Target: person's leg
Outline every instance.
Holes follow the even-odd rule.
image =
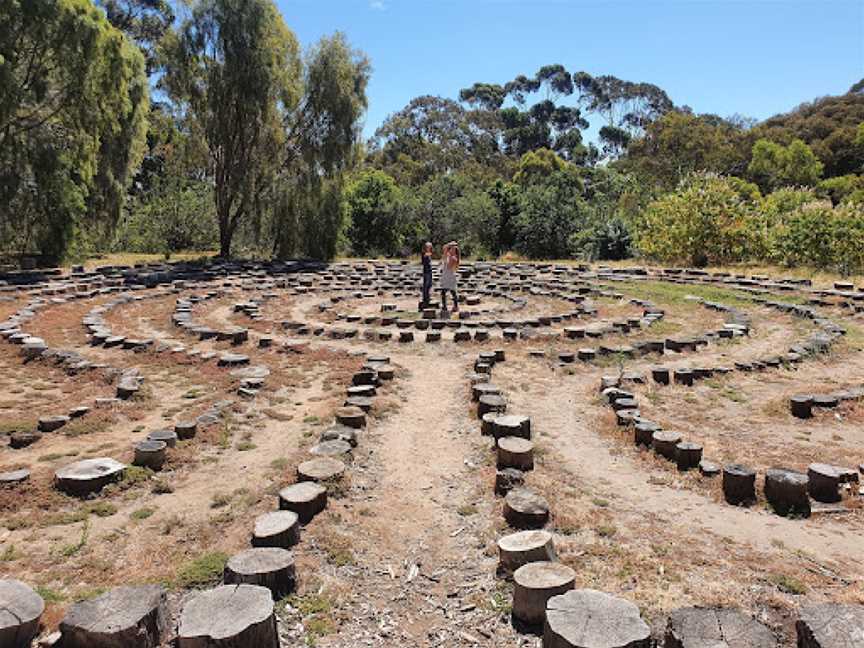
[[[432,285],[432,277],[431,273],[424,273],[423,280],[423,303],[427,305],[430,301],[430,296]]]
[[[459,302],[457,293],[455,289],[451,290],[452,298],[453,296],[454,308],[454,312],[459,310]]]
[[[441,289],[441,308],[446,311],[447,307],[447,303],[446,292],[448,292],[444,289]]]

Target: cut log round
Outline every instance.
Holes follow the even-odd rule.
[[[499,469],[508,468],[515,468],[524,471],[533,470],[534,465],[533,458],[533,451],[534,447],[532,442],[526,439],[519,437],[506,436],[498,439],[497,444],[497,466]]]
[[[183,440],[194,438],[197,432],[197,421],[182,421],[175,424],[174,431],[178,439]]]
[[[48,416],[40,417],[38,421],[38,430],[41,432],[53,432],[65,426],[70,420],[70,416],[60,415],[56,415],[54,416]]]
[[[712,478],[710,477],[715,477],[720,474],[721,470],[720,466],[714,462],[703,459],[699,464],[699,469],[702,476]]]
[[[745,504],[754,502],[756,498],[755,491],[755,480],[756,474],[754,470],[740,464],[729,464],[723,467],[723,488],[724,496],[727,502],[734,505]]]
[[[147,435],[147,440],[164,442],[167,446],[172,448],[175,447],[178,439],[176,432],[172,429],[155,430]]]
[[[542,624],[546,616],[546,607],[549,599],[573,589],[575,581],[575,573],[573,569],[557,562],[545,561],[527,563],[519,568],[513,573],[514,589],[512,611],[514,618],[529,626],[538,626]]]
[[[133,464],[136,466],[146,467],[155,470],[160,470],[165,462],[167,445],[164,441],[148,439],[134,445],[134,455]]]
[[[177,648],[279,648],[272,593],[266,588],[253,585],[242,584],[238,585],[225,585],[199,593],[188,601],[181,612],[177,641]]]
[[[131,586],[116,587],[95,598],[73,604],[60,624],[61,640],[63,648],[117,648],[121,646],[133,648],[154,648],[159,647],[167,627],[166,591],[159,585]]]
[[[301,523],[306,524],[318,513],[324,510],[327,504],[327,489],[316,482],[300,482],[283,488],[279,493],[279,506],[280,510],[292,511],[298,515]]]
[[[543,637],[543,648],[643,648],[651,646],[650,628],[641,618],[638,607],[627,600],[594,590],[583,589],[570,591],[552,598],[547,603]]]
[[[504,517],[510,526],[521,529],[534,529],[543,527],[549,519],[549,507],[547,501],[541,496],[524,487],[511,490],[505,498],[504,509]]]
[[[348,427],[359,429],[366,426],[366,415],[361,408],[353,406],[346,406],[337,409],[335,415],[337,422]]]
[[[529,417],[517,415],[500,415],[495,417],[492,423],[492,434],[495,438],[510,437],[520,437],[526,439],[531,439],[531,421]]]
[[[812,417],[813,397],[810,395],[796,395],[791,397],[789,402],[791,414],[797,418],[805,419]]]
[[[329,441],[323,441],[311,447],[309,451],[313,455],[325,457],[341,457],[350,453],[352,449],[351,444],[343,440],[331,440]]]
[[[552,534],[544,530],[527,530],[506,535],[499,539],[497,543],[499,551],[499,567],[504,573],[509,573],[528,563],[544,561],[553,562],[557,560]]]
[[[356,447],[358,443],[357,430],[337,423],[323,432],[319,440],[323,442],[328,441],[339,440],[344,441],[352,447]]]
[[[81,496],[97,492],[109,483],[119,480],[127,467],[112,458],[99,458],[87,459],[73,463],[58,470],[55,474],[55,483],[59,489],[69,494]]]
[[[308,481],[319,482],[334,481],[341,478],[346,468],[345,464],[340,460],[328,457],[321,457],[306,461],[300,464],[297,469],[297,473],[298,481]]]
[[[799,648],[847,648],[861,645],[864,634],[864,606],[860,605],[826,603],[806,606],[802,607],[796,627]]]
[[[21,432],[13,432],[9,437],[9,444],[12,449],[21,449],[27,447],[40,440],[42,435],[36,432],[23,431]]]
[[[268,588],[272,592],[275,600],[293,591],[296,579],[294,559],[293,554],[284,548],[270,547],[255,547],[241,552],[231,557],[226,564],[223,576],[224,584],[242,584],[257,585]]]
[[[481,435],[491,436],[493,435],[494,427],[494,420],[502,415],[495,412],[491,412],[486,414],[481,417]]]
[[[658,424],[648,421],[642,420],[634,425],[634,438],[635,444],[650,448],[653,442],[653,434],[661,430]]]
[[[676,457],[676,447],[681,441],[681,435],[675,432],[663,431],[657,431],[652,434],[652,446],[656,453],[671,461],[675,461]]]
[[[808,476],[802,473],[785,469],[773,468],[766,471],[764,487],[765,497],[776,513],[783,516],[790,515],[809,517],[811,511],[808,493]]]
[[[492,412],[503,414],[506,411],[507,403],[503,396],[497,395],[486,395],[481,397],[478,403],[478,417],[481,418],[485,414]]]
[[[766,626],[735,609],[690,607],[674,610],[669,617],[665,633],[665,648],[705,648],[709,646],[721,646],[725,648],[777,648],[777,642],[773,634]]]
[[[472,390],[472,400],[476,402],[484,395],[500,395],[501,393],[499,388],[491,383],[486,382],[473,385]]]
[[[20,469],[1,473],[0,474],[0,486],[13,485],[22,483],[28,480],[30,476],[30,471],[27,469]]]
[[[841,480],[840,472],[833,466],[826,464],[816,463],[808,465],[809,493],[812,498],[820,502],[831,503],[837,502],[841,500],[841,496],[839,491]]]
[[[509,492],[515,488],[521,487],[524,483],[524,473],[517,469],[511,468],[507,468],[502,470],[497,470],[494,491],[498,496],[506,496]]]
[[[40,619],[45,607],[43,599],[32,589],[22,582],[14,579],[1,579],[0,584],[0,646],[11,648],[29,648],[31,643],[38,633]]]
[[[678,471],[686,471],[698,467],[702,457],[703,447],[699,444],[683,441],[676,444],[675,454]]]
[[[273,547],[287,549],[298,543],[300,538],[300,523],[298,514],[288,510],[279,510],[261,515],[255,521],[251,542],[253,547]]]

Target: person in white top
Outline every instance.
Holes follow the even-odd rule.
[[[457,289],[457,276],[461,259],[458,244],[454,241],[444,245],[442,251],[442,260],[440,280],[440,286],[442,306],[442,310],[447,311],[447,291],[452,295],[454,304],[453,312],[458,312],[459,308]]]

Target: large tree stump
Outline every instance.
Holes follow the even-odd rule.
[[[0,473],[0,487],[19,484],[29,480],[30,474],[30,470],[26,469],[19,469]]]
[[[287,510],[281,510],[267,513],[256,518],[252,535],[251,543],[253,547],[271,547],[287,549],[298,543],[300,538],[300,525],[298,513]]]
[[[336,422],[349,427],[359,429],[365,427],[366,421],[366,415],[361,408],[353,406],[346,406],[337,409],[335,413]]]
[[[503,414],[506,410],[507,406],[507,401],[502,395],[485,395],[479,398],[477,416],[482,419],[483,415],[492,412]]]
[[[864,606],[860,605],[826,603],[803,606],[800,612],[800,617],[796,624],[798,648],[849,648],[864,645]]]
[[[653,434],[661,430],[660,426],[653,422],[644,420],[641,420],[634,425],[634,440],[635,444],[650,448],[653,442]]]
[[[808,466],[809,487],[808,488],[810,496],[814,499],[821,502],[830,503],[839,502],[841,499],[840,491],[841,475],[837,468],[831,465],[820,463],[813,463]]]
[[[166,592],[160,585],[131,586],[116,587],[95,598],[73,604],[60,625],[62,648],[155,648],[160,646],[167,625],[166,608]]]
[[[242,584],[257,585],[268,588],[273,594],[275,600],[293,591],[296,579],[295,567],[293,554],[284,548],[272,547],[255,547],[241,552],[231,557],[226,564],[223,576],[224,584]]]
[[[279,493],[279,506],[280,510],[292,511],[298,515],[301,523],[305,524],[312,520],[315,515],[324,510],[327,504],[327,491],[325,487],[315,482],[300,482],[283,488]]]
[[[506,520],[511,527],[522,529],[534,529],[543,527],[549,519],[549,507],[547,501],[541,496],[524,487],[511,490],[505,498],[503,514]]]
[[[703,447],[699,444],[683,441],[676,444],[675,455],[678,470],[683,472],[698,467],[702,457]]]
[[[73,463],[58,470],[55,474],[55,483],[59,489],[71,495],[84,496],[98,491],[108,484],[121,478],[126,468],[124,464],[120,463],[112,458],[99,458],[87,459]]]
[[[297,473],[298,481],[306,481],[321,482],[334,481],[340,479],[344,473],[346,468],[345,464],[340,460],[329,457],[320,457],[303,462],[297,468]]]
[[[37,428],[39,431],[44,433],[56,431],[64,426],[70,421],[70,417],[63,415],[55,415],[53,416],[44,416],[39,418]]]
[[[45,607],[43,599],[33,590],[23,582],[13,579],[2,579],[0,583],[0,645],[4,648],[30,648],[31,643],[38,633],[40,619]]]
[[[531,439],[531,421],[529,417],[518,415],[497,415],[492,422],[492,435],[497,439],[504,437],[520,437],[526,439]]]
[[[661,431],[655,431],[652,435],[652,446],[656,453],[670,461],[675,461],[676,457],[676,447],[681,441],[681,436],[679,433],[659,430]]]
[[[776,513],[783,516],[790,515],[809,517],[811,511],[808,493],[808,476],[799,472],[783,469],[773,468],[766,471],[764,487],[765,497]]]
[[[496,419],[502,415],[495,412],[491,412],[486,414],[481,417],[481,434],[487,436],[492,436],[494,431],[494,423]]]
[[[193,439],[197,432],[197,422],[193,420],[194,421],[182,421],[175,424],[174,431],[178,439],[183,440]]]
[[[21,431],[19,432],[13,432],[9,437],[9,444],[12,449],[22,449],[27,447],[40,440],[42,435],[39,433],[32,431]]]
[[[509,492],[515,488],[520,487],[524,484],[524,473],[518,469],[512,468],[505,468],[496,472],[496,476],[494,490],[495,494],[502,496],[506,496]]]
[[[777,642],[773,634],[766,626],[736,610],[719,608],[704,608],[691,607],[674,610],[669,617],[665,633],[665,648],[706,648],[713,646],[728,648],[777,648]]]
[[[575,581],[575,573],[573,569],[558,562],[542,561],[538,562],[530,562],[518,568],[513,574],[514,588],[512,611],[514,618],[529,626],[538,626],[543,623],[546,616],[546,607],[549,599],[573,589]]]
[[[533,470],[534,465],[533,458],[533,443],[526,439],[520,437],[506,436],[498,439],[497,444],[497,469],[510,468],[515,468],[524,471]]]
[[[279,648],[280,643],[277,632],[273,599],[270,591],[266,588],[253,585],[242,584],[238,585],[225,585],[199,593],[186,603],[181,613],[177,641],[177,648]]]
[[[723,488],[724,496],[727,502],[734,505],[745,504],[755,502],[756,498],[755,489],[755,479],[756,475],[755,471],[750,468],[740,464],[729,464],[723,467]]]
[[[795,395],[790,398],[789,404],[791,414],[797,418],[806,419],[812,417],[813,397],[810,395]]]
[[[650,648],[650,627],[641,619],[638,607],[627,600],[594,590],[584,589],[570,591],[549,599],[547,603],[543,637],[543,648]]]
[[[557,560],[552,534],[544,530],[527,530],[506,535],[499,539],[497,543],[499,550],[499,568],[506,573],[511,573],[527,563],[544,561],[553,562]]]
[[[134,444],[134,455],[133,464],[136,466],[146,467],[155,470],[160,470],[164,464],[166,457],[166,452],[167,446],[164,441],[148,439]]]

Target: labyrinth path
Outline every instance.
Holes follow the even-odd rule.
[[[468,263],[460,268],[460,311],[418,304],[420,267],[404,262],[359,261],[350,263],[186,263],[15,273],[0,276],[0,431],[0,646],[239,648],[410,646],[543,646],[547,648],[737,648],[754,647],[847,648],[864,645],[864,520],[860,474],[864,469],[864,287],[681,269],[612,268],[546,264]]]

